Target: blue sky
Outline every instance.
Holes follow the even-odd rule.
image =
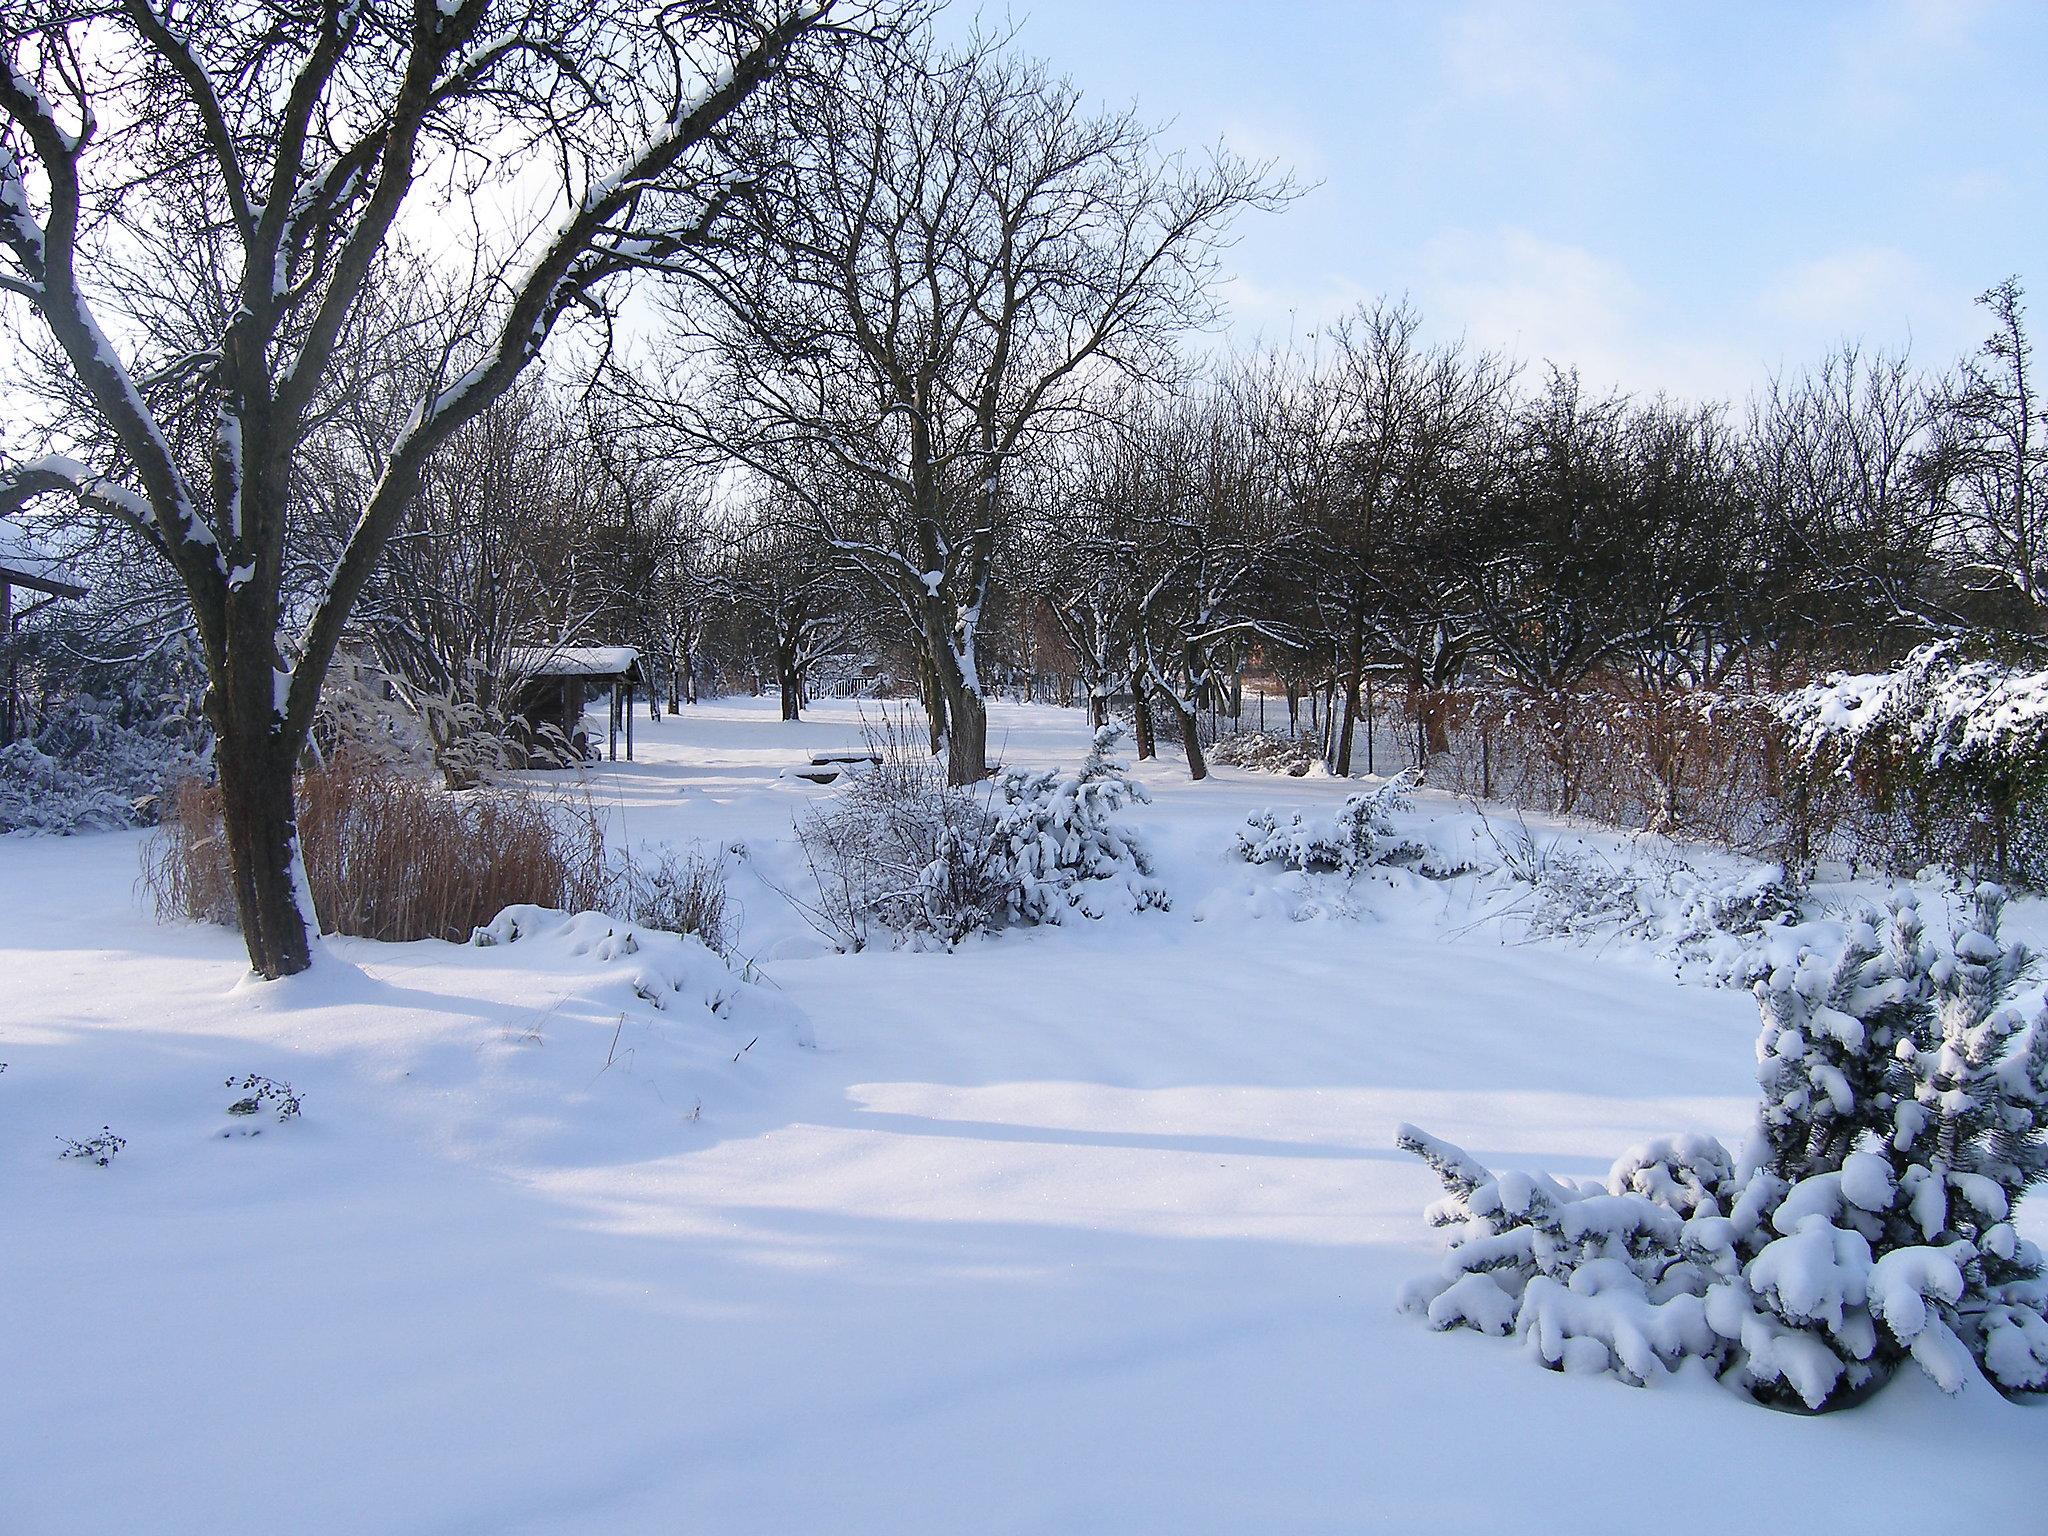
[[[2048,318],[2048,4],[2041,0],[1817,0],[1603,3],[1527,0],[1364,0],[1267,6],[1183,0],[1013,0],[1020,44],[1107,101],[1135,101],[1183,144],[1226,141],[1247,155],[1276,158],[1318,186],[1285,213],[1248,219],[1230,259],[1234,338],[1305,332],[1363,296],[1408,293],[1437,332],[1579,366],[1590,382],[1737,399],[1776,368],[1798,368],[1844,337],[1911,348],[1929,365],[1975,346],[1984,331],[1973,297],[2009,272],[2040,285],[2036,316]],[[964,28],[972,12],[956,4],[945,25]]]

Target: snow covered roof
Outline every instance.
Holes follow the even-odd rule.
[[[71,597],[82,596],[87,589],[83,581],[37,543],[17,523],[0,518],[0,582]]]
[[[511,647],[507,658],[510,669],[516,674],[528,677],[558,677],[577,676],[610,677],[637,673],[639,655],[637,648],[628,646]]]

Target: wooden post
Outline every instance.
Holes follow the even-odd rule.
[[[625,707],[626,741],[626,755],[629,762],[633,761],[633,713],[635,686],[630,680],[627,685]]]
[[[613,682],[609,694],[608,738],[608,761],[616,762],[617,758],[617,742],[619,718],[619,695],[618,684]]]

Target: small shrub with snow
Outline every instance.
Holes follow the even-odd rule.
[[[995,847],[996,816],[985,789],[950,788],[937,760],[886,761],[876,770],[851,777],[837,800],[804,816],[796,832],[818,892],[816,904],[799,903],[807,918],[842,951],[864,950],[880,935],[897,944],[950,946],[995,922],[1007,908],[1010,889],[1007,870]]]
[[[2026,1020],[2013,1005],[2032,958],[1999,938],[2002,891],[1978,886],[1948,945],[1930,943],[1912,904],[1836,926],[1830,943],[1814,943],[1821,925],[1773,930],[1757,948],[1752,971],[1764,1023],[1758,1046],[1761,1101],[1752,1137],[1739,1159],[1708,1137],[1663,1138],[1622,1157],[1603,1184],[1487,1170],[1457,1148],[1405,1126],[1398,1143],[1428,1161],[1448,1191],[1429,1218],[1450,1230],[1451,1249],[1439,1272],[1406,1288],[1401,1304],[1435,1326],[1515,1335],[1552,1368],[1610,1372],[1639,1385],[1694,1360],[1761,1403],[1816,1411],[1845,1406],[1876,1390],[1908,1359],[1952,1393],[1977,1369],[2008,1395],[2048,1392],[2048,1275],[2039,1249],[2017,1235],[2011,1218],[2023,1194],[2048,1176],[2048,1012]]]
[[[2048,671],[2010,657],[1992,656],[1963,641],[1948,639],[1919,646],[1892,672],[1837,676],[1781,697],[1776,710],[1790,740],[1796,795],[1814,802],[1846,788],[1860,812],[1850,818],[1851,847],[1882,867],[1911,869],[1935,863],[1952,872],[1984,872],[2038,886],[2048,881]]]
[[[1332,821],[1310,821],[1297,811],[1283,825],[1270,810],[1253,814],[1236,836],[1236,852],[1249,863],[1276,863],[1295,871],[1333,871],[1347,876],[1374,865],[1415,862],[1428,857],[1426,844],[1396,834],[1391,820],[1393,812],[1408,809],[1413,776],[1404,772],[1369,790],[1349,795]]]
[[[300,1116],[303,1106],[302,1095],[288,1082],[251,1073],[238,1080],[231,1078],[224,1080],[224,1087],[241,1090],[244,1096],[228,1106],[227,1114],[237,1116],[255,1115],[267,1107],[274,1110],[278,1123],[285,1123]]]
[[[1723,967],[1730,966],[1767,926],[1799,917],[1804,891],[1780,865],[1749,866],[1731,874],[1715,876],[1672,856],[1645,864],[1611,859],[1590,847],[1567,847],[1561,838],[1542,843],[1524,827],[1514,839],[1494,841],[1500,855],[1496,873],[1512,889],[1526,938],[1579,940],[1623,936],[1647,940],[1679,958],[1701,958]]]
[[[881,765],[850,780],[837,800],[800,821],[797,832],[820,894],[816,906],[803,905],[809,919],[842,949],[861,950],[883,933],[894,943],[950,947],[971,934],[1005,925],[1060,922],[1070,913],[1099,918],[1118,906],[1140,911],[1168,904],[1142,844],[1120,819],[1124,808],[1146,797],[1112,757],[1120,726],[1101,729],[1080,771],[1010,772],[988,787],[948,787],[940,764],[898,734],[870,735]]]
[[[1089,754],[1077,773],[1011,771],[998,782],[1002,798],[995,835],[999,854],[1011,882],[1009,916],[1023,923],[1060,923],[1070,911],[1098,919],[1111,910],[1164,909],[1169,903],[1141,837],[1122,819],[1126,807],[1150,798],[1114,758],[1124,727],[1113,723],[1096,730]]]
[[[119,665],[79,660],[45,634],[35,637],[17,634],[18,659],[30,661],[45,702],[32,713],[28,736],[0,748],[0,832],[27,830],[69,833],[147,824],[156,820],[161,799],[179,781],[211,771],[211,733],[203,712],[204,671],[191,638],[173,635],[141,657]]]
[[[160,797],[178,780],[206,772],[209,756],[204,736],[176,717],[130,718],[119,703],[77,694],[60,702],[33,737],[0,747],[0,831],[31,830],[69,833],[120,828],[154,821]]]
[[[1300,777],[1308,776],[1314,762],[1308,743],[1304,739],[1258,731],[1241,731],[1219,736],[1210,749],[1209,760],[1215,764]]]
[[[107,1167],[126,1146],[126,1139],[111,1132],[111,1127],[103,1126],[99,1133],[84,1139],[57,1137],[62,1146],[58,1154],[61,1159],[89,1162],[100,1167]]]
[[[619,873],[620,895],[614,905],[634,922],[656,930],[696,937],[716,953],[727,954],[731,942],[729,902],[723,859],[663,850],[648,860],[628,862]]]

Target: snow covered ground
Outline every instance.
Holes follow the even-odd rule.
[[[748,846],[731,877],[757,987],[677,941],[609,956],[598,932],[558,927],[487,948],[338,941],[308,977],[255,987],[229,933],[154,924],[136,898],[136,835],[0,839],[0,1523],[9,1536],[120,1532],[1392,1532],[2037,1529],[2048,1418],[1974,1383],[1953,1401],[1910,1372],[1866,1407],[1813,1420],[1766,1412],[1699,1378],[1643,1390],[1540,1371],[1511,1344],[1430,1331],[1393,1310],[1395,1290],[1439,1251],[1420,1215],[1437,1183],[1392,1145],[1396,1122],[1413,1120],[1491,1163],[1594,1176],[1633,1141],[1679,1129],[1739,1137],[1753,1104],[1754,1003],[1743,993],[1681,985],[1645,950],[1505,942],[1448,888],[1397,876],[1352,918],[1289,922],[1280,876],[1229,858],[1231,833],[1253,809],[1337,806],[1346,785],[1224,770],[1197,786],[1171,765],[1147,765],[1150,832],[1175,909],[971,941],[959,953],[833,955],[778,893],[798,881],[790,817],[826,791],[780,771],[858,737],[850,705],[784,726],[766,701],[726,700],[636,731],[640,759],[583,777],[622,840]],[[1012,765],[1079,760],[1086,734],[1075,712],[997,706],[991,750]],[[223,1115],[247,1072],[290,1081],[306,1106],[292,1123]],[[109,1126],[128,1141],[109,1168],[57,1158],[57,1141]]]

